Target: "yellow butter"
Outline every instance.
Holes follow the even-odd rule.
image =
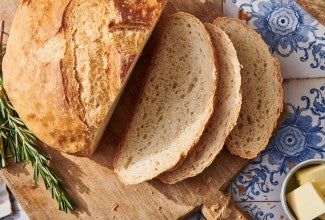
[[[318,165],[300,170],[299,169],[296,173],[296,178],[298,182],[299,185],[303,185],[305,183],[309,182],[313,182],[315,186],[323,195],[324,197],[325,195],[325,164],[321,164],[323,165]]]
[[[286,195],[287,201],[294,212],[294,213],[299,220],[311,220],[315,218],[320,216],[325,213],[325,201],[324,196],[322,196],[311,182],[307,182],[301,186]]]

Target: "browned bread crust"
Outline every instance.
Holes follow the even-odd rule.
[[[322,24],[325,25],[325,0],[295,0],[296,2],[308,12],[316,19]]]
[[[249,159],[256,157],[258,153],[262,151],[266,146],[277,124],[278,119],[283,107],[283,97],[282,78],[279,61],[270,54],[268,47],[259,34],[252,29],[249,25],[243,23],[238,19],[220,17],[215,20],[214,24],[223,29],[232,41],[237,52],[238,58],[243,67],[241,71],[242,86],[242,104],[240,113],[235,127],[227,138],[226,145],[230,152],[241,157]]]
[[[96,147],[109,118],[116,100],[130,71],[148,38],[167,0],[143,0],[135,2],[131,0],[90,0],[86,1],[80,0],[31,0],[22,2],[18,7],[12,26],[7,46],[7,52],[3,62],[4,86],[9,97],[16,110],[29,129],[42,141],[52,147],[64,152],[80,155],[90,155]]]

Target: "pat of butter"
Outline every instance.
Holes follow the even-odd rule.
[[[313,182],[315,186],[323,195],[324,197],[325,195],[325,164],[321,164],[323,165],[318,165],[300,170],[299,169],[296,173],[296,178],[300,186],[307,182]]]
[[[288,193],[286,197],[289,204],[296,216],[299,220],[311,220],[315,218],[320,216],[325,213],[325,201],[324,197],[320,194],[311,182],[307,182],[301,186],[289,193]]]

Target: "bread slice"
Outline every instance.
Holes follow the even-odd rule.
[[[209,125],[206,129],[192,152],[187,156],[182,165],[175,170],[166,172],[159,176],[159,179],[166,183],[173,184],[189,177],[197,175],[210,165],[221,150],[228,135],[235,125],[240,111],[241,103],[241,94],[240,89],[241,83],[240,66],[234,46],[224,31],[212,24],[205,24],[206,29],[210,35],[217,54],[219,67],[219,82],[217,94],[217,100],[214,112]]]
[[[54,148],[63,152],[85,156],[89,156],[96,148],[103,134],[132,69],[153,29],[164,7],[166,0],[115,1],[91,0],[86,1],[80,0],[40,0],[36,1],[22,1],[18,7],[11,28],[3,64],[3,73],[4,87],[12,104],[25,124],[41,141]]]
[[[325,1],[323,0],[294,0],[309,13],[322,24],[325,25]]]
[[[148,77],[136,109],[118,153],[115,158],[114,167],[116,173],[125,184],[136,184],[153,178],[166,171],[171,169],[180,163],[198,141],[213,111],[217,82],[217,73],[213,47],[209,36],[201,22],[193,16],[185,13],[176,13],[169,18],[162,32],[152,59],[152,65],[148,73]]]
[[[236,125],[229,136],[226,145],[230,151],[232,153],[248,159],[255,157],[261,151],[265,148],[273,131],[276,126],[277,120],[282,110],[283,96],[282,83],[282,79],[278,60],[271,55],[266,44],[258,34],[248,25],[241,22],[240,20],[231,18],[217,18],[213,23],[222,28],[227,34],[235,46],[239,60],[243,67],[241,71],[243,101],[239,117]]]

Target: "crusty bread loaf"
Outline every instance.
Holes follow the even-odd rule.
[[[7,52],[3,62],[4,86],[12,104],[29,129],[42,141],[52,147],[64,152],[82,155],[88,155],[94,151],[100,139],[131,69],[149,36],[167,0],[142,0],[135,2],[131,0],[122,1],[118,0],[85,0],[38,0],[36,1],[23,1],[18,7],[12,26],[7,46]]]
[[[283,102],[282,79],[278,60],[271,55],[266,44],[258,34],[248,25],[241,22],[240,20],[231,18],[217,18],[213,23],[222,28],[227,34],[233,43],[236,49],[239,61],[243,66],[241,72],[243,101],[239,117],[236,125],[230,134],[226,144],[231,153],[238,155],[244,158],[254,158],[259,152],[265,148],[273,131],[276,126],[277,120],[282,110]]]
[[[322,24],[325,25],[325,0],[294,0],[302,7],[315,18]]]
[[[191,15],[183,13],[176,13],[170,17],[162,31],[152,59],[152,65],[148,73],[148,77],[136,109],[118,153],[115,158],[114,167],[116,173],[125,184],[136,184],[153,178],[164,172],[173,168],[186,156],[199,139],[211,115],[213,110],[217,81],[216,63],[210,38],[203,25],[199,20]]]
[[[159,177],[163,182],[171,184],[178,182],[186,178],[194,176],[199,174],[212,163],[216,156],[221,150],[228,135],[235,125],[239,114],[241,103],[241,94],[240,89],[241,83],[240,70],[240,66],[234,46],[224,31],[212,24],[205,24],[206,29],[210,35],[217,54],[219,67],[219,82],[217,94],[217,100],[213,115],[208,126],[205,130],[194,150],[187,156],[182,165],[181,165],[174,170],[162,174]]]

